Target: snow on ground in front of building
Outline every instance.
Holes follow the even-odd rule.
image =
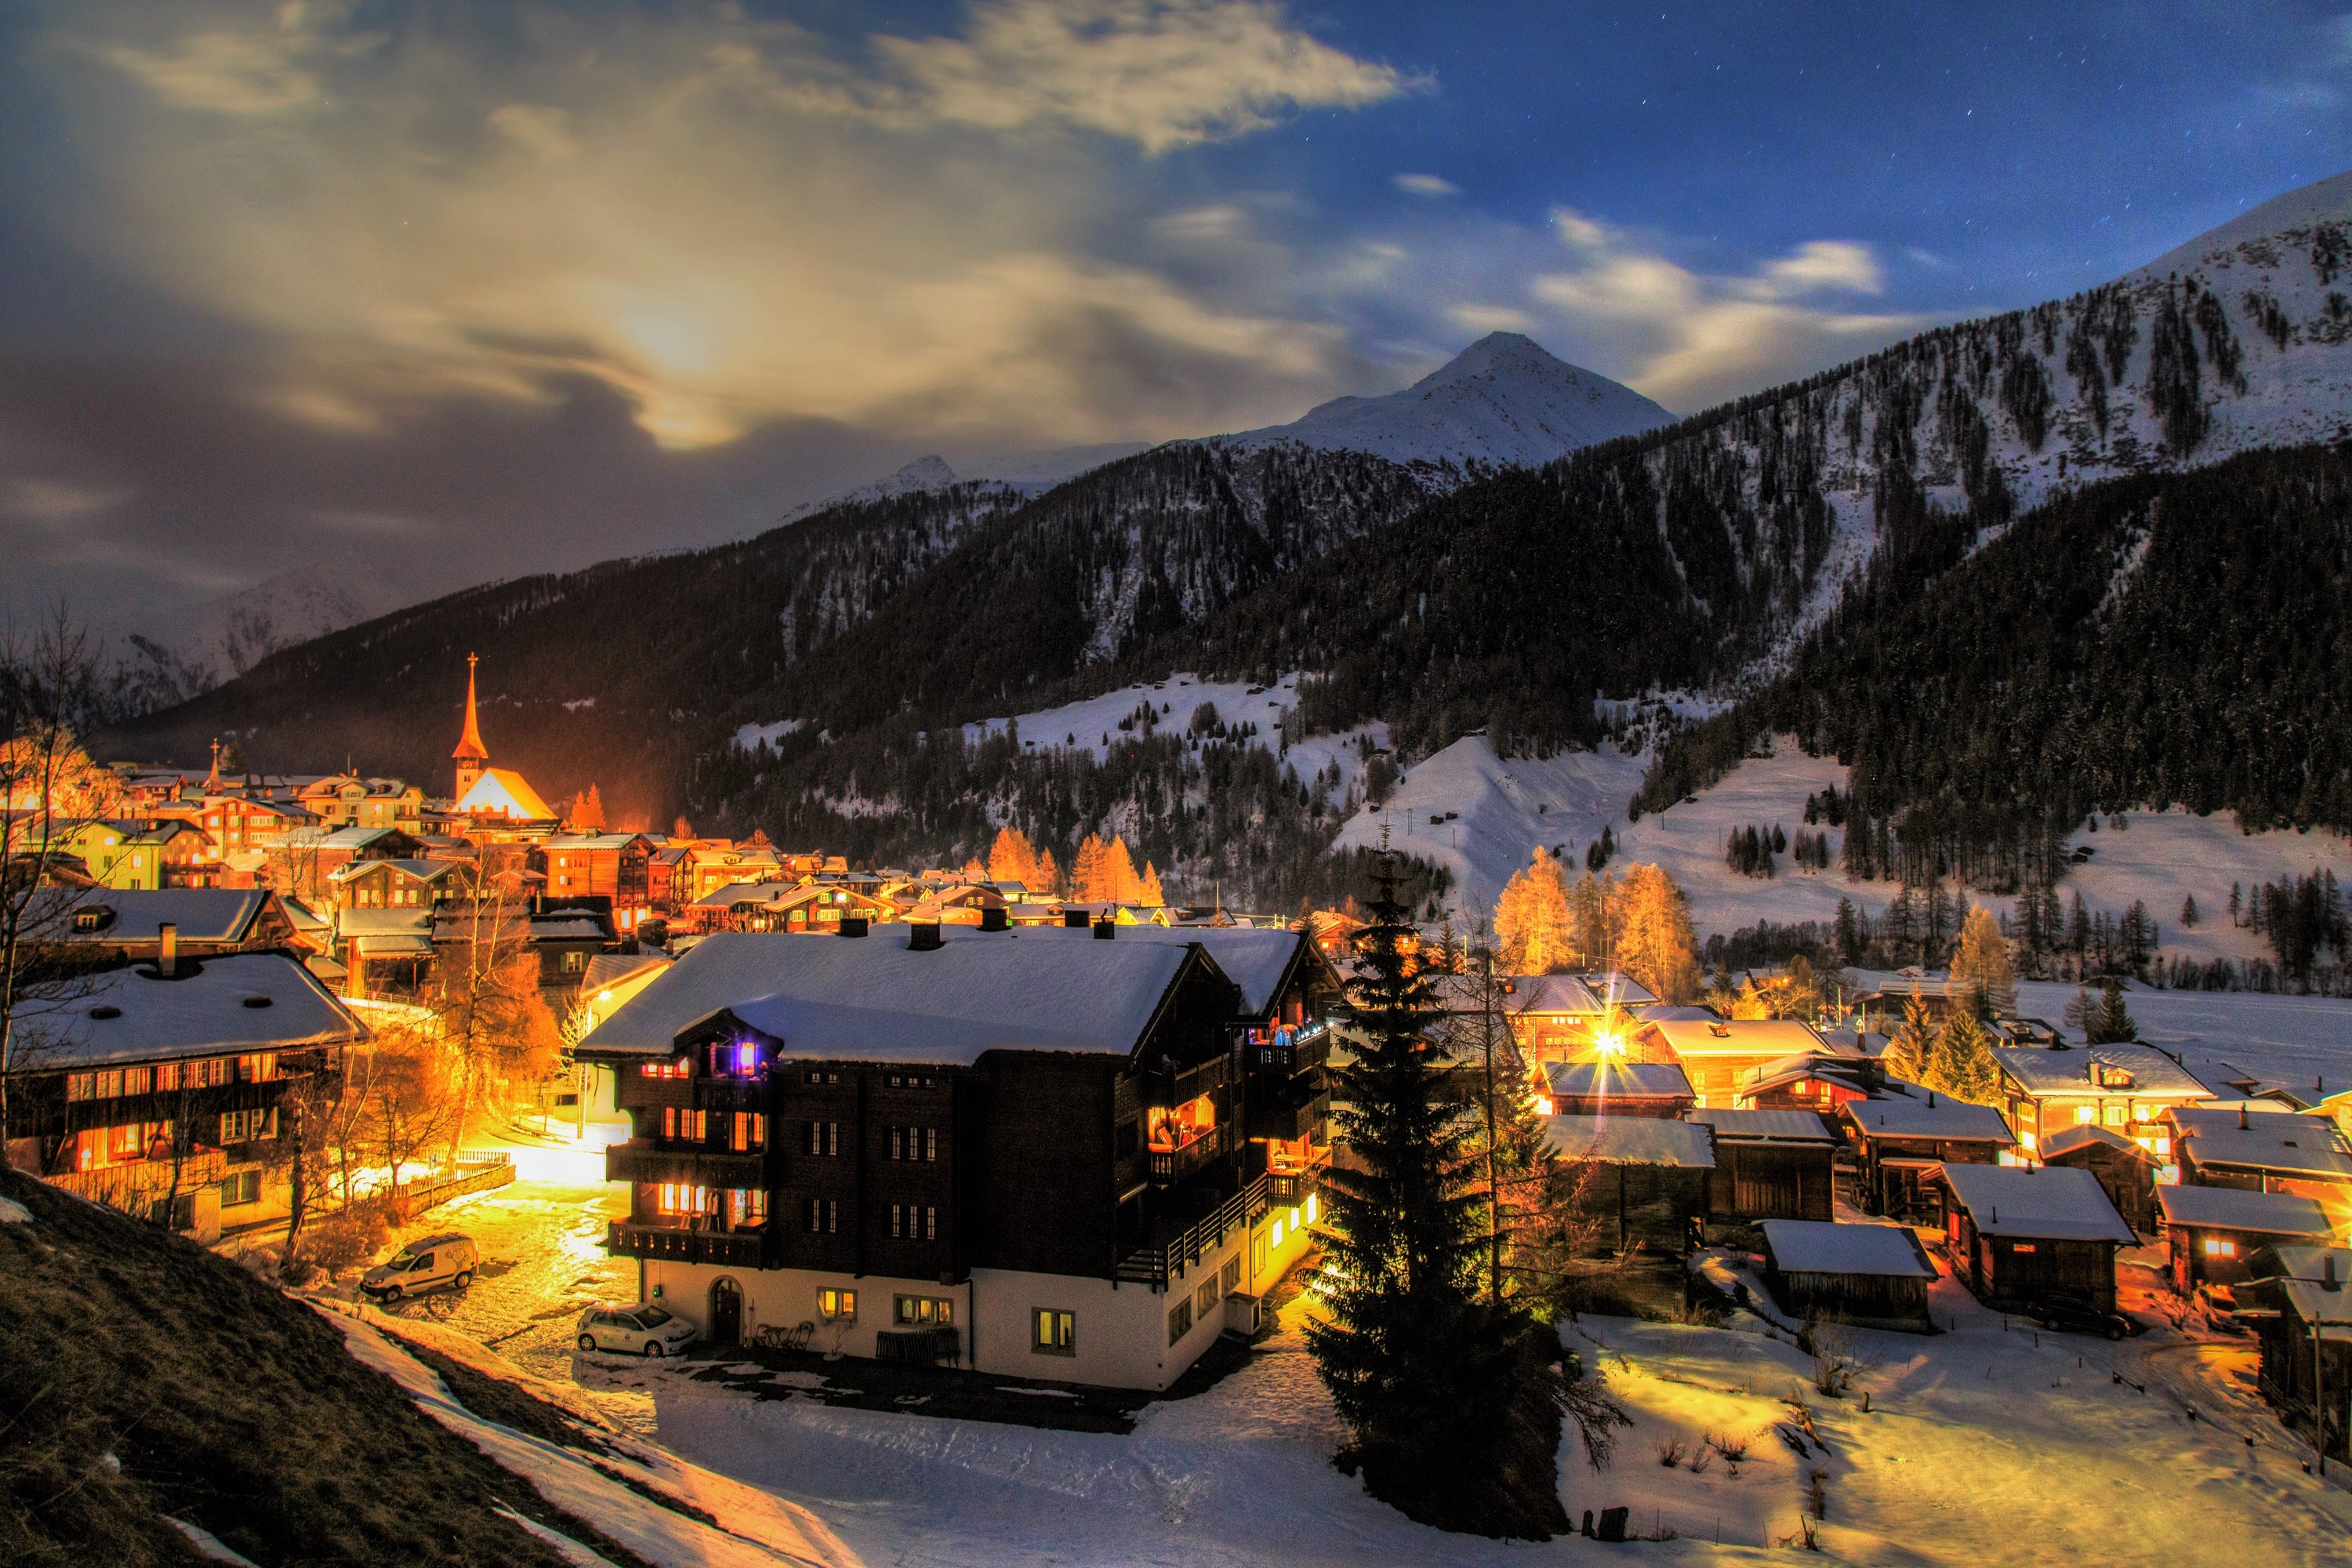
[[[1648,861],[1664,867],[1686,895],[1700,936],[1756,924],[1832,921],[1841,896],[1874,919],[1898,889],[1892,882],[1854,883],[1842,872],[1843,830],[1803,823],[1804,801],[1832,784],[1844,791],[1848,771],[1831,758],[1811,758],[1784,737],[1768,757],[1751,757],[1691,802],[1628,823],[1625,811],[1649,761],[1609,747],[1537,759],[1498,759],[1484,736],[1473,734],[1410,766],[1384,805],[1361,809],[1340,831],[1340,847],[1378,846],[1384,827],[1393,847],[1448,868],[1454,877],[1454,910],[1491,910],[1505,883],[1545,844],[1571,858],[1580,875],[1583,853],[1607,826],[1617,837],[1616,867]],[[2352,881],[2352,844],[2326,832],[2244,834],[2229,813],[2202,816],[2178,811],[2126,813],[2122,832],[2103,817],[2099,832],[2077,831],[2068,842],[2093,851],[2060,888],[2063,898],[2079,891],[2092,908],[2119,913],[2142,899],[2159,925],[2163,952],[2202,959],[2269,956],[2264,938],[2231,925],[2227,912],[2231,889],[2328,868]],[[1784,853],[1772,879],[1748,878],[1729,869],[1723,851],[1727,834],[1752,825],[1768,830],[1777,824],[1792,838],[1800,829],[1828,834],[1832,867],[1825,873],[1800,871]],[[2194,896],[2201,912],[2199,926],[2183,930],[2179,920],[2184,899]],[[2005,913],[2011,900],[1987,900]]]
[[[1258,1359],[1199,1396],[1149,1406],[1131,1436],[1070,1433],[829,1407],[810,1400],[753,1400],[667,1364],[614,1373],[646,1389],[662,1442],[677,1454],[803,1503],[868,1562],[1012,1565],[1079,1563],[1362,1568],[1362,1564],[1503,1564],[1545,1559],[1741,1562],[1764,1560],[1797,1533],[1815,1469],[1822,1472],[1829,1520],[1820,1531],[1827,1560],[1879,1565],[2158,1560],[2184,1568],[2338,1562],[2352,1497],[2304,1473],[2297,1442],[2250,1394],[2251,1342],[2200,1346],[2143,1310],[2152,1331],[2125,1344],[2011,1327],[1947,1279],[1933,1289],[1938,1335],[1863,1334],[1872,1411],[1810,1390],[1806,1358],[1747,1313],[1722,1329],[1590,1317],[1570,1339],[1633,1415],[1612,1468],[1596,1475],[1570,1445],[1563,1453],[1562,1498],[1570,1513],[1626,1506],[1634,1533],[1675,1531],[1675,1542],[1622,1549],[1568,1538],[1539,1548],[1445,1534],[1407,1522],[1330,1466],[1341,1432],[1290,1313]],[[1738,1473],[1718,1457],[1699,1474],[1659,1463],[1662,1440],[1695,1450],[1708,1431],[1748,1442]],[[1801,1387],[1827,1447],[1798,1455],[1780,1433],[1795,1424],[1785,1397]]]

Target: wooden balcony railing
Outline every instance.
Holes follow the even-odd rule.
[[[617,1256],[751,1268],[761,1268],[765,1254],[766,1239],[764,1227],[750,1227],[729,1231],[693,1230],[676,1226],[615,1221],[609,1226],[607,1251]]]
[[[606,1181],[637,1183],[677,1182],[723,1188],[758,1189],[767,1186],[766,1154],[759,1150],[740,1152],[707,1144],[663,1143],[656,1140],[635,1139],[608,1146]]]
[[[1206,1131],[1188,1143],[1173,1150],[1150,1149],[1149,1158],[1151,1181],[1164,1185],[1182,1181],[1204,1168],[1223,1152],[1228,1127],[1221,1125]]]
[[[1118,1259],[1113,1269],[1117,1279],[1164,1288],[1171,1278],[1180,1278],[1221,1245],[1229,1231],[1246,1225],[1267,1206],[1267,1180],[1261,1176],[1222,1202],[1213,1211],[1171,1235],[1133,1248]]]
[[[1321,1141],[1329,1112],[1330,1098],[1328,1089],[1298,1102],[1255,1108],[1249,1114],[1249,1135],[1254,1139],[1277,1140],[1287,1142],[1312,1137]]]

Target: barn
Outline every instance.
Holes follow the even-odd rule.
[[[1711,1221],[1738,1223],[1770,1218],[1798,1218],[1826,1222],[1832,1217],[1834,1162],[1839,1142],[1819,1115],[1808,1110],[1748,1110],[1705,1109],[1692,1112],[1691,1121],[1712,1128],[1716,1163],[1708,1184],[1708,1216]]]
[[[1948,1164],[1939,1177],[1947,1195],[1947,1231],[1956,1273],[1986,1305],[2007,1310],[2072,1297],[2109,1313],[2116,1308],[2115,1250],[2137,1241],[2089,1171],[2067,1168]]]
[[[1799,1320],[1821,1319],[1875,1328],[1918,1331],[1932,1331],[1927,1291],[1939,1273],[1909,1227],[1891,1225],[1843,1224],[1786,1219],[1762,1220],[1765,1282],[1783,1311]]]
[[[2316,1200],[2300,1194],[2223,1187],[2167,1185],[2156,1190],[2169,1249],[2169,1270],[2174,1290],[2187,1297],[2200,1284],[2234,1285],[2252,1278],[2249,1266],[2254,1253],[2266,1246],[2326,1246],[2332,1237],[2328,1217]]]

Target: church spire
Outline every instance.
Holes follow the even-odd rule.
[[[478,661],[478,655],[468,654],[468,686],[462,738],[452,754],[453,760],[482,762],[487,761],[488,753],[479,734],[477,712],[475,668]]]

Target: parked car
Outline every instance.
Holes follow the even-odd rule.
[[[387,1261],[367,1271],[359,1289],[386,1304],[443,1286],[462,1289],[472,1283],[478,1263],[477,1246],[470,1237],[459,1233],[445,1233],[411,1241]]]
[[[694,1339],[696,1331],[689,1322],[651,1301],[622,1306],[600,1304],[583,1312],[578,1323],[577,1347],[583,1352],[605,1351],[640,1353],[649,1359],[677,1353]]]
[[[2100,1334],[2118,1342],[2133,1331],[2134,1326],[2129,1319],[2101,1308],[2084,1298],[2056,1293],[2028,1305],[2025,1314],[2032,1320],[2052,1330]]]

